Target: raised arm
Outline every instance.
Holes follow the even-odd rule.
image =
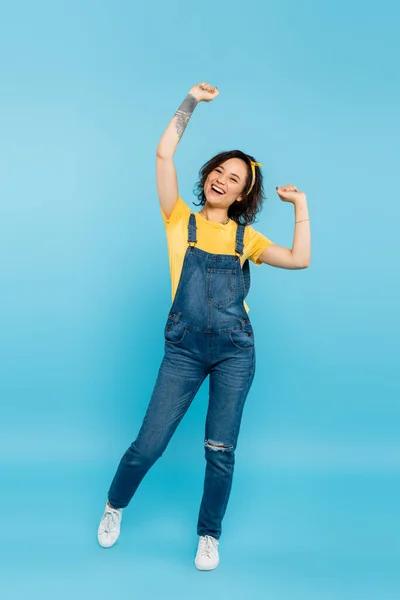
[[[285,185],[287,186],[277,187],[277,193],[281,200],[294,204],[295,220],[294,236],[292,248],[272,244],[263,252],[259,258],[260,262],[268,264],[279,268],[290,269],[303,269],[308,267],[310,263],[311,243],[310,225],[306,195],[293,185]]]
[[[158,194],[161,207],[167,218],[169,218],[173,210],[175,204],[178,198],[178,184],[175,166],[173,160],[176,149],[196,106],[200,101],[204,101],[208,102],[215,98],[219,93],[217,89],[203,82],[191,88],[188,94],[176,112],[163,134],[157,147],[156,162],[156,178]]]

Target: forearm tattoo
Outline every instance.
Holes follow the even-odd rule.
[[[176,132],[180,140],[186,128],[188,122],[194,110],[199,101],[190,94],[188,94],[174,115],[176,116],[175,123]]]

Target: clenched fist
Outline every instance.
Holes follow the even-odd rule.
[[[192,87],[189,93],[199,102],[204,101],[209,102],[218,96],[219,94],[218,88],[212,86],[204,82],[196,85]]]
[[[297,202],[301,202],[306,200],[306,196],[305,193],[298,190],[296,186],[292,185],[285,185],[283,186],[277,186],[276,189],[278,195],[282,201],[290,202],[294,204]]]

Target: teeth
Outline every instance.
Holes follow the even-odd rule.
[[[213,189],[217,191],[218,192],[222,193],[222,194],[224,193],[223,190],[222,190],[216,186],[214,185],[213,184],[212,189]]]

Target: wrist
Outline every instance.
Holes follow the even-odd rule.
[[[309,214],[307,204],[305,196],[302,200],[302,198],[297,199],[294,203],[294,211],[295,221],[296,223],[304,221],[309,220]]]
[[[307,199],[305,195],[303,195],[303,196],[294,200],[293,203],[296,208],[299,207],[299,208],[306,207],[307,205]]]
[[[196,91],[192,89],[188,92],[187,97],[189,97],[195,101],[197,105],[201,100],[198,93],[196,93]]]
[[[199,101],[195,96],[193,93],[189,92],[184,99],[178,110],[180,110],[190,115],[191,115],[194,110],[196,107]]]

